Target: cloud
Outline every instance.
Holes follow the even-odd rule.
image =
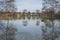
[[[34,11],[38,9],[41,10],[42,6],[42,1],[38,0],[17,0],[16,3],[18,10],[19,11],[21,11],[25,9],[32,11]]]

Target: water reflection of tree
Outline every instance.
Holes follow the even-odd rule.
[[[16,33],[17,29],[14,27],[12,26],[14,25],[8,25],[8,26],[7,28],[2,20],[0,20],[0,40],[15,40]]]
[[[42,0],[44,1],[43,4],[43,10],[47,12],[47,11],[51,11],[47,14],[49,14],[48,17],[48,19],[50,19],[52,23],[52,25],[48,24],[51,23],[49,22],[46,24],[45,22],[46,26],[42,29],[43,33],[43,36],[44,40],[56,40],[57,37],[58,39],[58,35],[60,35],[60,34],[57,34],[60,32],[60,31],[57,31],[54,25],[54,20],[53,19],[54,15],[56,12],[57,11],[57,13],[60,8],[58,7],[56,7],[60,4],[59,0]],[[49,5],[49,6],[48,7],[48,5]],[[56,9],[57,9],[58,10],[56,10]],[[49,26],[50,26],[50,27],[49,28]],[[57,27],[57,26],[56,25],[56,27]],[[50,31],[49,32],[49,30],[50,30]]]
[[[38,21],[40,20],[36,21],[36,25],[39,26],[40,25],[40,21]]]
[[[1,22],[3,21],[0,20],[0,40],[5,40],[4,30],[5,28],[5,24]]]
[[[47,26],[50,22],[48,22],[48,24],[46,26],[42,27],[42,33],[43,31],[42,35],[43,33],[42,37],[43,35],[43,40],[55,40],[60,37],[59,34],[60,36],[60,31],[55,29],[58,28],[54,26],[54,22],[52,21],[51,20],[52,24],[51,27]]]
[[[28,25],[28,21],[27,20],[23,20],[23,25],[26,26]]]
[[[11,25],[7,27],[6,28],[5,30],[6,40],[15,40],[15,35],[17,30],[14,26],[13,28],[13,25]]]

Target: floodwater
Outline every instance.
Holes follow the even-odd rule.
[[[17,28],[17,31],[15,35],[16,38],[15,38],[16,40],[47,40],[48,39],[48,40],[52,40],[53,38],[51,38],[52,37],[51,35],[53,34],[52,32],[53,32],[53,27],[55,31],[54,31],[54,33],[57,32],[55,35],[57,35],[57,37],[54,36],[53,37],[55,37],[54,40],[59,40],[59,38],[60,36],[58,36],[58,35],[60,35],[59,33],[60,33],[60,20],[58,20],[56,19],[56,20],[50,21],[49,19],[48,22],[41,21],[42,19],[30,19],[29,21],[28,19],[23,20],[22,18],[20,21],[18,18],[17,20],[9,20],[9,21],[8,20],[2,20],[4,24],[5,23],[5,26],[7,26],[7,23],[8,25],[12,25],[12,23],[15,28]],[[8,22],[10,23],[8,24]],[[50,38],[48,38],[49,36]],[[49,35],[48,35],[49,34]],[[51,36],[51,37],[50,36]]]

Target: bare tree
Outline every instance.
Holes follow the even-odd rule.
[[[56,8],[59,8],[57,7],[59,2],[58,0],[43,0],[43,6],[42,10],[51,11],[56,11]]]
[[[4,1],[0,0],[0,12],[5,11],[3,10],[4,8]]]
[[[60,4],[60,2],[57,0],[43,0],[43,6],[42,10],[46,11],[50,11],[49,12],[48,14],[52,14],[49,16],[51,16],[52,24],[52,28],[51,32],[47,34],[48,31],[46,31],[50,28],[45,27],[48,29],[42,31],[45,33],[43,33],[44,35],[44,40],[54,40],[58,37],[55,36],[57,36],[56,32],[58,31],[55,31],[53,19],[53,13],[54,13],[60,9],[60,7],[57,6]],[[46,35],[45,36],[45,34],[46,34]],[[46,38],[46,36],[47,36],[47,37]]]
[[[0,1],[0,12],[16,12],[16,7],[15,4],[14,4],[15,0],[4,0],[2,1],[2,0]],[[13,28],[13,26],[9,26],[9,20],[8,20],[8,23],[6,29],[5,29],[6,31],[5,30],[3,35],[5,35],[5,36],[2,36],[2,38],[3,40],[16,40],[14,39],[14,35],[15,35],[15,29]],[[7,37],[8,36],[8,37]],[[1,38],[1,37],[0,37]],[[13,37],[13,38],[12,38]],[[5,39],[4,38],[5,38]],[[1,39],[0,40],[1,40]]]
[[[16,7],[14,3],[16,1],[14,0],[3,0],[5,1],[0,1],[0,5],[1,3],[0,8],[0,12],[15,12],[16,11]]]
[[[36,10],[36,13],[40,13],[40,10]]]

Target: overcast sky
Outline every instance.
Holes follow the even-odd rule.
[[[24,9],[28,9],[27,10],[32,12],[38,9],[39,10],[41,10],[42,6],[42,0],[16,0],[15,4],[16,2],[17,11],[23,11]]]
[[[15,0],[16,8],[17,6],[17,11],[23,11],[24,9],[28,9],[27,10],[32,12],[37,10],[41,10],[42,6],[42,0]],[[4,1],[5,0],[0,0],[0,1]]]

